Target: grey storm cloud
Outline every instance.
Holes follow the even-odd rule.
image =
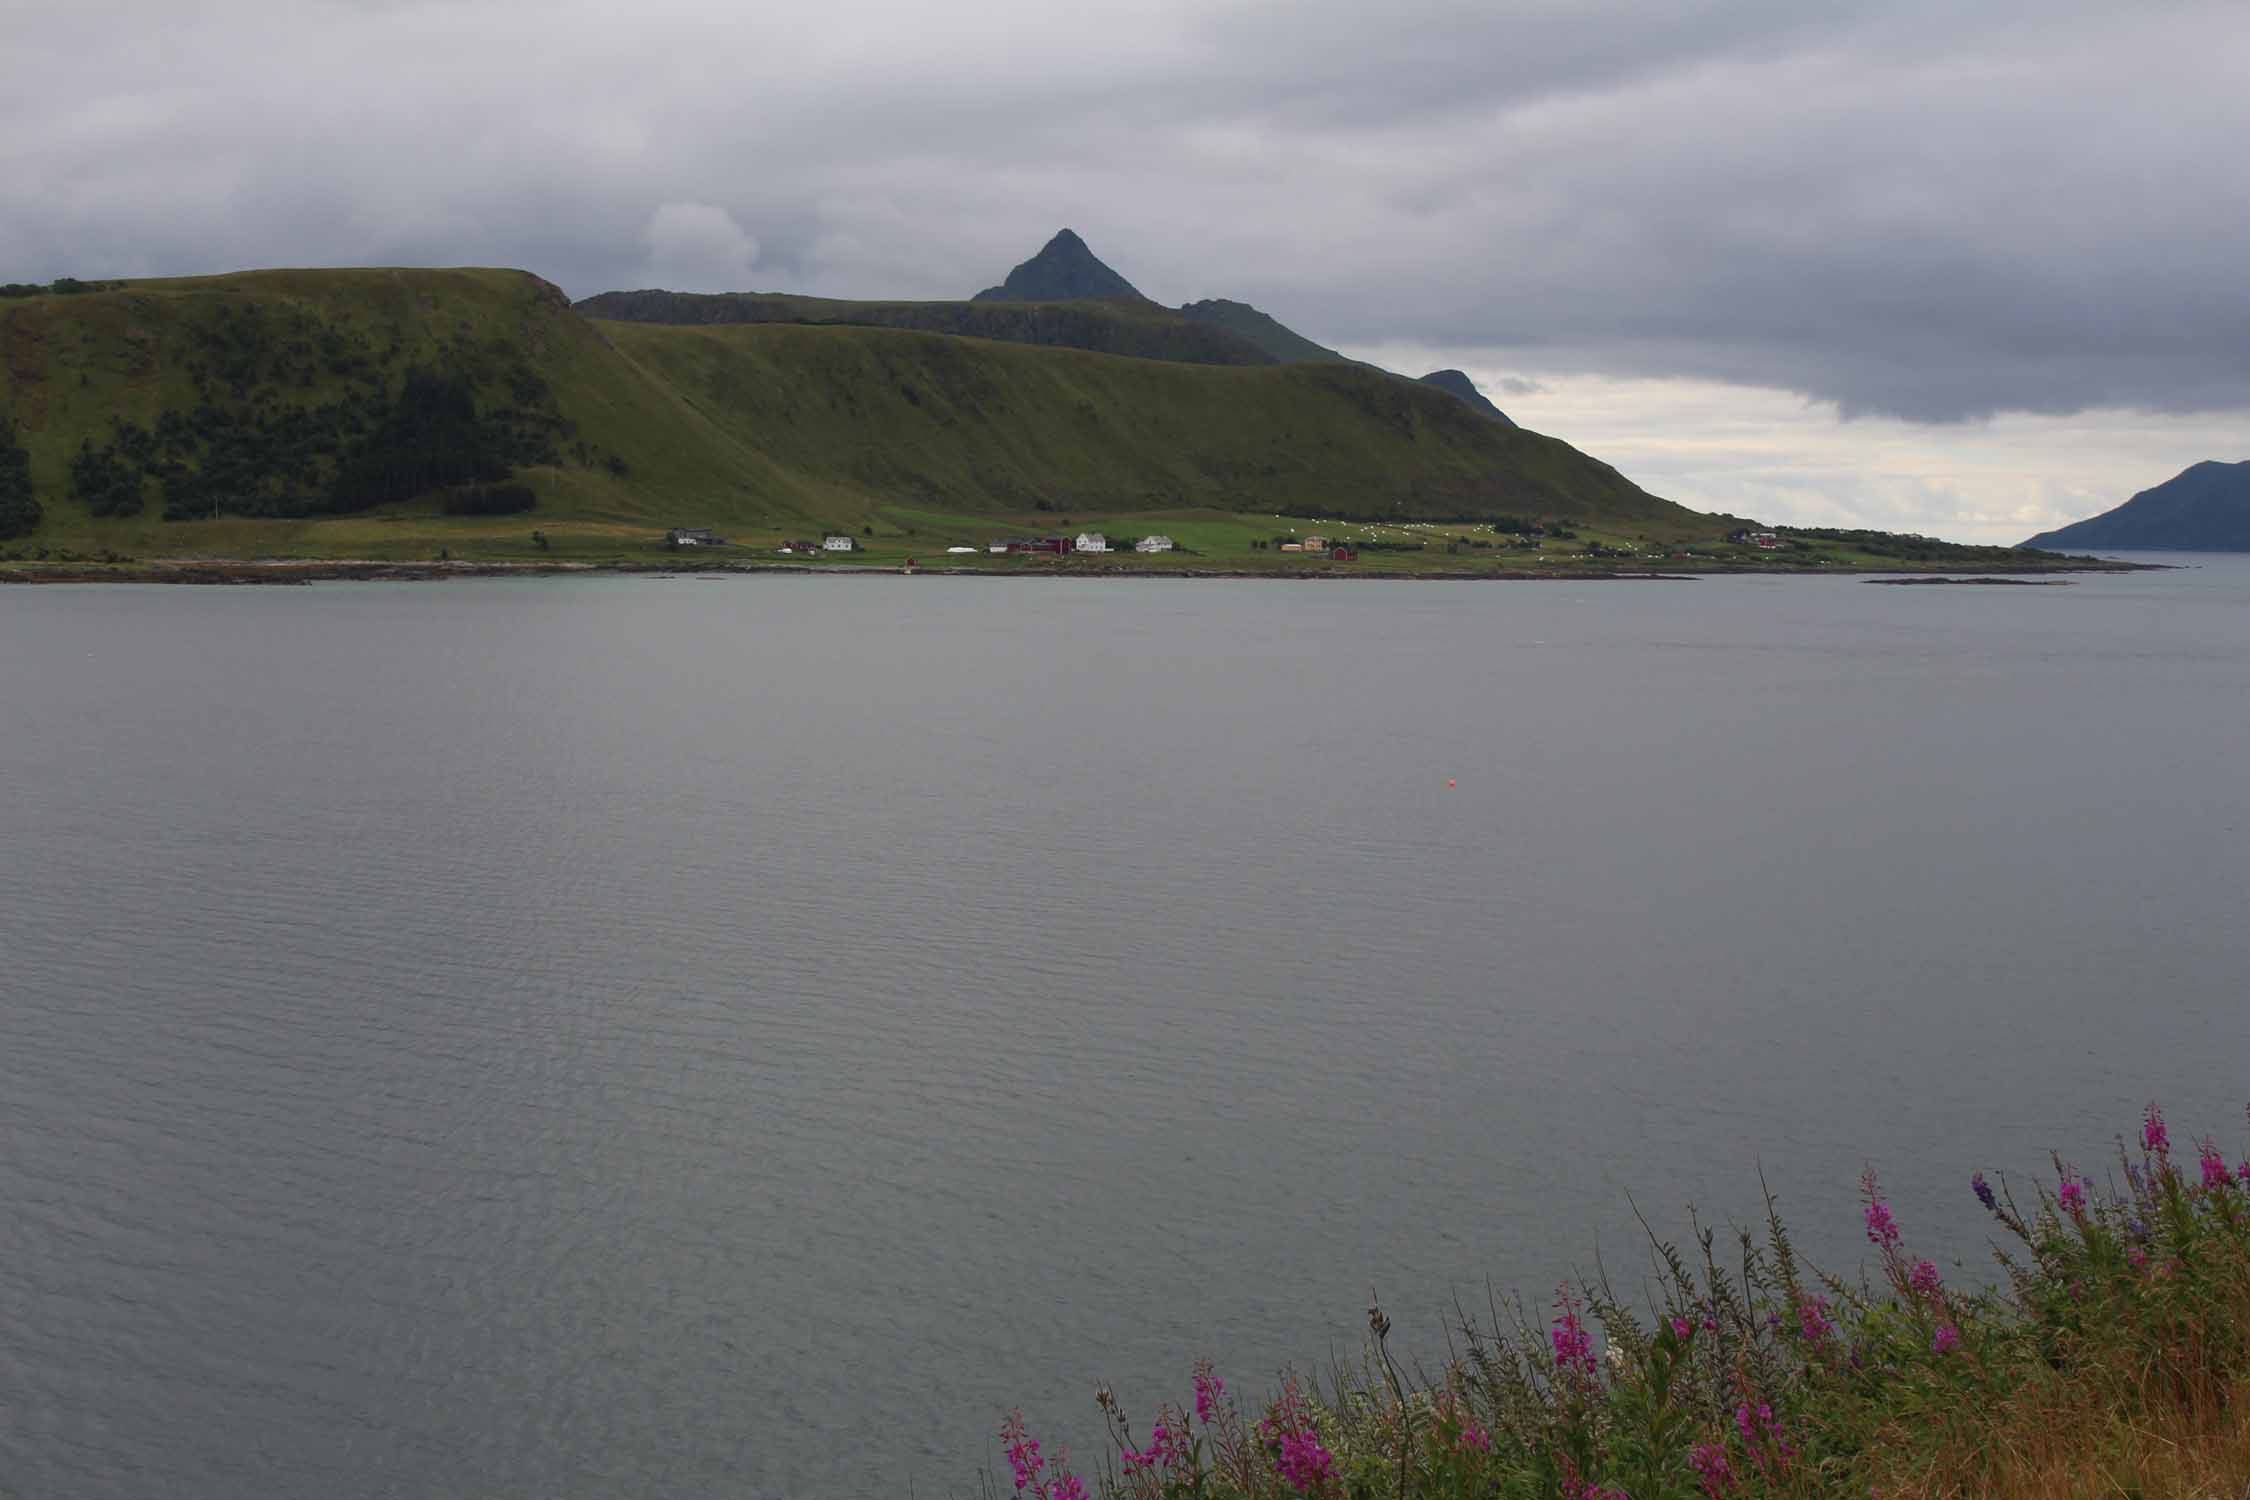
[[[1066,223],[1152,296],[1249,299],[1324,343],[1469,347],[1537,372],[1694,377],[1786,388],[1855,412],[1933,421],[2116,405],[2174,412],[2250,409],[2250,151],[2250,27],[2224,3],[1562,3],[1156,0],[930,6],[905,0],[834,0],[817,6],[608,0],[203,0],[34,6],[10,0],[0,71],[0,279],[181,273],[273,264],[513,263],[583,294],[619,286],[791,289],[850,296],[958,297],[992,282]]]

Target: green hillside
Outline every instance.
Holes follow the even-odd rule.
[[[1485,417],[1511,426],[1515,425],[1505,412],[1486,398],[1467,374],[1457,369],[1448,368],[1431,372],[1419,378],[1423,383],[1448,392],[1464,402]]]
[[[690,326],[595,321],[573,309],[557,288],[525,272],[494,270],[259,271],[0,300],[0,413],[0,481],[17,450],[40,518],[17,543],[139,556],[394,555],[446,545],[522,548],[535,526],[566,552],[593,556],[676,525],[731,527],[752,535],[874,523],[898,507],[965,518],[1181,510],[1397,519],[1520,516],[1707,532],[1709,521],[1653,497],[1564,443],[1482,420],[1449,395],[1354,366],[1180,363],[889,328],[756,322]],[[499,476],[529,487],[537,506],[529,515],[444,515],[445,502]]]
[[[694,328],[617,324],[606,329],[622,352],[694,399],[713,421],[792,472],[858,495],[978,511],[1021,511],[1041,505],[1075,514],[1183,506],[1274,513],[1420,519],[1497,515],[1697,522],[1695,514],[1645,494],[1612,469],[1554,439],[1488,422],[1447,394],[1353,366],[1295,365],[1236,368],[1174,364],[885,330],[770,325]]]
[[[597,319],[692,326],[744,323],[784,323],[884,327],[1189,363],[1240,365],[1273,363],[1275,356],[1227,328],[1203,324],[1147,301],[1093,300],[1042,302],[1003,300],[940,302],[853,301],[771,293],[697,294],[646,290],[602,293],[577,303],[579,312]]]
[[[1353,363],[1346,356],[1302,336],[1251,305],[1225,299],[1210,299],[1187,304],[1178,309],[1182,317],[1229,330],[1280,362]]]

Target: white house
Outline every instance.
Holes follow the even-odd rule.
[[[850,552],[856,549],[857,544],[854,538],[847,535],[826,535],[822,544],[823,550],[834,552]]]
[[[990,555],[1005,555],[1010,551],[1009,543],[1003,539],[997,539],[990,542],[987,549]]]
[[[1088,532],[1080,534],[1075,541],[1076,550],[1080,552],[1107,552],[1110,548],[1105,534]]]
[[[1141,538],[1136,544],[1136,550],[1143,553],[1152,553],[1173,550],[1175,542],[1167,535],[1153,534]]]

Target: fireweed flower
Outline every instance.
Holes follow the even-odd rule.
[[[2158,1104],[2153,1100],[2144,1111],[2143,1145],[2146,1150],[2161,1157],[2167,1155],[2169,1150],[2169,1135]]]
[[[1490,1453],[1492,1440],[1488,1430],[1472,1418],[1463,1421],[1457,1439],[1457,1447],[1465,1451],[1471,1450],[1482,1453]]]
[[[1580,1304],[1566,1285],[1558,1288],[1558,1299],[1554,1305],[1561,1314],[1549,1334],[1555,1362],[1561,1370],[1591,1378],[1598,1372],[1591,1337],[1578,1315]]]
[[[1283,1432],[1276,1461],[1277,1473],[1298,1492],[1308,1492],[1334,1473],[1334,1458],[1322,1445],[1313,1430]]]
[[[1934,1263],[1922,1258],[1914,1263],[1909,1276],[1909,1285],[1914,1292],[1922,1296],[1934,1296],[1941,1290],[1942,1284],[1940,1275]]]
[[[1869,1241],[1887,1249],[1894,1247],[1900,1242],[1900,1232],[1886,1204],[1877,1200],[1868,1204],[1865,1209],[1866,1230]]]
[[[1211,1424],[1225,1394],[1224,1382],[1214,1374],[1208,1360],[1197,1363],[1194,1374],[1194,1401],[1197,1418],[1207,1425]]]
[[[1718,1443],[1700,1443],[1691,1448],[1690,1465],[1697,1474],[1705,1495],[1716,1498],[1726,1493],[1733,1487],[1734,1475],[1722,1445]]]
[[[1828,1305],[1825,1298],[1814,1296],[1801,1303],[1798,1310],[1801,1336],[1809,1343],[1817,1345],[1825,1342],[1835,1331],[1835,1326],[1826,1315]]]
[[[1670,1325],[1676,1338],[1683,1342],[1688,1341],[1693,1335],[1693,1325],[1684,1317],[1675,1317],[1670,1320]]]
[[[1947,1355],[1956,1349],[1960,1341],[1958,1329],[1952,1323],[1942,1323],[1937,1326],[1932,1342],[1932,1352],[1940,1356]]]
[[[1014,1474],[1014,1487],[1019,1493],[1034,1485],[1045,1463],[1039,1454],[1039,1443],[1025,1432],[1021,1411],[1010,1411],[1002,1425],[1001,1435],[1006,1445],[1005,1452]]]
[[[2083,1211],[2086,1203],[2085,1187],[2080,1181],[2066,1176],[2061,1181],[2058,1196],[2060,1205],[2065,1212],[2075,1215]]]
[[[2199,1157],[2203,1186],[2207,1191],[2226,1187],[2230,1184],[2232,1176],[2223,1157],[2213,1142],[2206,1140],[2200,1148]]]
[[[2148,1254],[2141,1246],[2130,1246],[2127,1252],[2127,1258],[2130,1265],[2137,1271],[2145,1270],[2149,1262]]]

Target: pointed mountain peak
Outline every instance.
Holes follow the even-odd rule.
[[[1463,401],[1481,414],[1512,427],[1516,425],[1504,412],[1483,395],[1470,377],[1463,371],[1449,368],[1431,372],[1420,378],[1422,382],[1447,391]]]
[[[1066,227],[1059,231],[1033,258],[1014,267],[1002,285],[979,292],[974,300],[1056,301],[1092,298],[1147,300],[1125,279],[1097,258],[1076,232]]]

